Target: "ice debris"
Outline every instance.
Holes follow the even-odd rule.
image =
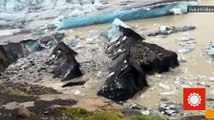
[[[206,53],[211,56],[214,57],[214,43],[212,42],[211,41],[205,49]]]
[[[179,49],[178,52],[178,53],[183,54],[187,54],[193,51],[194,50],[196,49],[194,48],[181,48],[183,49]]]
[[[162,103],[158,109],[160,113],[161,113],[165,115],[171,116],[175,116],[182,112],[182,108],[183,110],[182,105],[182,104],[172,102],[168,102],[166,103]]]

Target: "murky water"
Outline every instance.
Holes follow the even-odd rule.
[[[214,77],[214,63],[210,61],[210,57],[206,55],[204,51],[204,47],[208,45],[209,42],[214,42],[214,33],[213,35],[214,27],[213,23],[214,19],[214,13],[190,13],[185,15],[171,16],[155,18],[151,19],[140,20],[125,22],[132,26],[139,27],[146,29],[153,30],[157,29],[159,26],[164,25],[180,26],[187,25],[197,25],[197,30],[187,32],[189,37],[195,39],[196,43],[188,46],[196,49],[192,52],[187,54],[181,55],[188,61],[181,64],[178,68],[174,69],[169,72],[162,74],[163,77],[160,78],[154,75],[148,77],[148,81],[151,87],[146,90],[146,92],[140,93],[133,98],[128,101],[128,103],[138,103],[144,106],[150,107],[155,109],[159,104],[161,98],[166,97],[171,101],[182,103],[183,95],[182,91],[183,87],[206,87],[203,85],[198,85],[198,83],[204,82],[205,85],[211,85],[207,90],[207,96],[210,98],[214,98],[214,93],[211,91],[214,91],[214,82],[211,82],[207,79],[210,77]],[[165,48],[170,50],[177,51],[182,48],[179,44],[178,39],[182,37],[184,33],[179,33],[170,35],[166,38],[157,37],[147,38],[146,42],[154,43],[159,45]],[[105,24],[103,25],[98,25],[81,28],[74,29],[75,32],[72,33],[71,36],[75,34],[80,35],[90,34],[87,32],[90,31],[92,28],[100,31],[104,30],[110,26],[110,24]],[[214,5],[214,0],[201,0],[199,4],[208,5]],[[176,77],[180,77],[185,78],[184,84],[177,84],[173,81],[175,81]],[[171,88],[168,90],[163,89],[158,86],[159,82],[167,85]],[[198,80],[195,78],[199,75],[206,76],[206,78]],[[214,104],[207,102],[207,108],[213,108]],[[172,92],[172,94],[166,95],[161,94],[165,92]],[[195,114],[198,114],[202,111],[196,111]]]
[[[151,88],[140,96],[138,96],[128,102],[137,102],[143,105],[148,106],[153,108],[160,103],[160,98],[167,97],[171,101],[182,103],[183,96],[182,91],[183,86],[191,87],[205,87],[202,85],[197,85],[197,83],[203,82],[210,85],[211,87],[207,89],[207,97],[214,97],[214,93],[210,92],[214,90],[214,83],[207,81],[208,77],[214,77],[214,66],[213,61],[210,65],[209,59],[204,52],[204,47],[210,42],[214,42],[213,34],[214,28],[214,23],[213,25],[214,17],[214,13],[190,13],[186,15],[170,16],[157,18],[144,20],[134,21],[128,22],[132,25],[135,24],[144,26],[145,28],[152,29],[156,28],[160,25],[196,25],[197,29],[193,31],[188,32],[188,36],[195,39],[197,43],[189,46],[195,48],[193,52],[183,55],[187,61],[186,63],[181,63],[180,67],[177,68],[170,72],[162,74],[166,77],[158,78],[154,76],[150,76],[150,80]],[[177,50],[183,48],[179,44],[178,39],[182,37],[184,33],[179,33],[170,36],[166,38],[152,38],[147,41],[157,44],[166,48],[177,52]],[[185,77],[186,79],[184,85],[176,84],[175,85],[174,81],[176,77]],[[157,86],[160,82],[170,86],[170,90],[164,90]],[[214,5],[214,0],[202,0],[200,4],[210,5]],[[174,94],[166,95],[162,95],[160,93],[173,91],[175,90]],[[196,80],[197,75],[207,76],[207,78]],[[212,108],[214,104],[207,102],[207,108]],[[195,114],[199,114],[200,112],[196,110]]]

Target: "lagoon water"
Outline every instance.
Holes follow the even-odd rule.
[[[205,53],[204,49],[210,42],[214,42],[214,23],[213,25],[214,17],[214,13],[187,13],[189,14],[182,15],[168,16],[149,19],[129,21],[126,23],[135,28],[139,33],[144,34],[148,30],[157,30],[159,26],[166,25],[173,26],[196,25],[197,29],[183,33],[178,33],[164,37],[150,37],[146,38],[146,42],[153,43],[157,44],[167,49],[172,50],[178,52],[182,48],[181,43],[178,39],[180,39],[185,35],[189,37],[195,39],[195,44],[190,44],[186,47],[194,48],[194,50],[187,54],[177,54],[185,58],[186,62],[181,62],[179,67],[161,75],[161,77],[158,75],[149,76],[148,81],[151,87],[146,90],[146,92],[140,93],[133,98],[129,100],[127,104],[132,103],[138,103],[142,105],[153,109],[157,108],[160,103],[160,99],[165,97],[174,102],[182,103],[183,99],[183,87],[204,87],[207,85],[211,86],[207,88],[207,97],[212,98],[214,97],[214,83],[208,79],[214,77],[214,63],[213,59]],[[97,25],[80,28],[76,28],[70,35],[76,34],[81,36],[87,34],[92,28],[96,30],[104,30],[110,27],[110,24],[104,24],[102,25]],[[200,0],[200,5],[214,5],[214,0]],[[167,85],[171,89],[164,89],[160,87],[160,83]],[[184,79],[183,84],[174,82],[176,79],[179,80],[179,78]],[[207,108],[212,108],[214,105],[211,101],[207,103]],[[194,111],[193,114],[203,114],[203,111]],[[186,112],[188,116],[192,111],[190,112]],[[204,76],[201,79],[197,79],[202,76]]]

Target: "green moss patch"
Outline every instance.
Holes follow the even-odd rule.
[[[158,116],[145,116],[141,115],[143,116],[132,117],[131,120],[162,120],[164,119]]]
[[[135,116],[131,117],[124,117],[122,113],[118,112],[89,112],[84,109],[80,108],[73,108],[61,107],[56,109],[58,110],[58,111],[66,115],[71,120],[164,120],[161,117],[157,116],[139,116],[133,117]]]
[[[73,118],[83,118],[91,115],[92,113],[85,110],[86,109],[78,108],[74,108],[61,107],[56,109],[58,110],[58,111],[65,114],[65,115],[70,117]]]

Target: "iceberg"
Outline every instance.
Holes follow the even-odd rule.
[[[146,75],[149,74],[161,73],[169,71],[172,68],[179,66],[179,63],[177,57],[177,53],[172,51],[167,50],[155,44],[152,44],[140,41],[136,37],[134,33],[129,36],[123,35],[116,40],[112,40],[108,41],[105,47],[105,52],[109,57],[112,61],[109,69],[110,73],[106,81],[97,94],[99,95],[115,101],[124,101],[132,97],[141,90],[148,86],[147,80],[146,79]]]
[[[187,6],[191,5],[195,5],[198,3],[193,1],[191,2],[173,2],[169,4],[160,4],[156,6],[152,5],[152,6],[149,10],[148,7],[140,7],[134,8],[130,7],[128,10],[125,8],[121,8],[121,10],[112,11],[104,12],[99,12],[95,14],[92,13],[84,16],[74,17],[64,19],[60,20],[60,21],[57,25],[59,29],[66,29],[79,27],[91,25],[107,23],[111,22],[116,18],[117,18],[123,21],[133,20],[151,18],[163,16],[171,15],[175,14],[170,10],[173,9],[179,9],[183,14],[186,13],[187,13]]]
[[[206,53],[210,56],[213,56],[214,58],[214,43],[212,42],[208,43],[210,44],[205,48]]]
[[[108,40],[115,39],[115,40],[119,38],[121,35],[122,37],[122,34],[119,30],[118,26],[122,26],[126,28],[131,28],[131,27],[127,25],[127,24],[120,20],[120,19],[117,18],[113,21],[112,26],[111,28],[107,30],[102,32],[101,35],[102,36],[108,39]]]

